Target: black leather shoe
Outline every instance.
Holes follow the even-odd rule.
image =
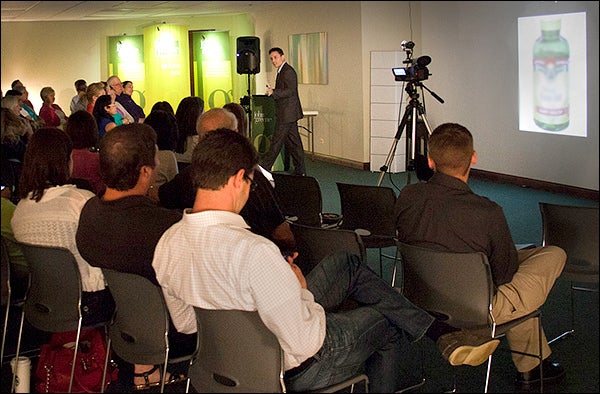
[[[543,362],[543,379],[544,383],[559,382],[565,376],[565,371],[561,364],[552,361],[546,358]],[[540,374],[539,367],[536,367],[529,371],[517,374],[517,383],[523,386],[527,386],[541,382],[540,381]]]

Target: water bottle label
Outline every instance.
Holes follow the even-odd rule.
[[[534,74],[534,90],[535,100],[534,117],[535,121],[540,127],[551,130],[556,130],[556,126],[567,125],[569,121],[568,72],[568,58],[539,58],[533,60]]]

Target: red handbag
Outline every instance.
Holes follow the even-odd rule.
[[[36,379],[35,388],[37,392],[60,392],[64,393],[68,391],[75,345],[76,330],[62,333],[53,333],[50,343],[41,346],[41,351],[36,370]],[[72,388],[72,392],[89,393],[100,393],[106,353],[106,341],[103,332],[97,329],[88,329],[81,332]],[[110,382],[118,379],[118,369],[109,361],[108,370],[106,375],[105,390]]]

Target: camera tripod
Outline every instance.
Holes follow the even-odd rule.
[[[405,128],[410,120],[411,122],[411,134],[410,139],[407,135],[406,154],[407,185],[410,183],[410,171],[416,170],[415,166],[417,133],[417,120],[419,116],[423,121],[427,129],[429,135],[431,135],[432,130],[426,117],[424,111],[422,104],[418,101],[419,95],[416,89],[416,85],[426,89],[437,99],[443,104],[442,99],[419,82],[411,82],[407,83],[405,90],[409,95],[410,100],[406,107],[405,111],[397,130],[392,146],[384,164],[380,169],[381,171],[377,186],[381,185],[383,178],[389,167],[394,157],[397,145]]]

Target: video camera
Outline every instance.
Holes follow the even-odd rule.
[[[391,68],[396,81],[404,81],[413,82],[425,80],[431,75],[427,67],[431,61],[431,57],[427,56],[421,56],[416,60],[415,64],[408,67],[399,67]],[[403,50],[407,53],[407,58],[402,62],[406,64],[413,64],[412,55],[412,51],[415,45],[413,41],[402,41]]]

